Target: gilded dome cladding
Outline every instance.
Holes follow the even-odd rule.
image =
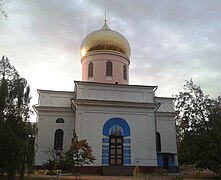
[[[130,56],[130,47],[129,43],[125,37],[119,33],[110,29],[106,23],[105,21],[105,23],[101,29],[94,31],[88,34],[83,40],[81,44],[81,55],[83,56],[90,52],[96,51],[100,51],[104,50],[111,51],[119,52],[125,55],[129,58]]]

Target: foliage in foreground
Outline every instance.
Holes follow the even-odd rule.
[[[36,130],[35,126],[28,121],[30,112],[31,112],[30,105],[30,89],[25,79],[20,77],[16,69],[10,64],[8,59],[3,56],[0,62],[0,166],[1,176],[4,172],[8,174],[8,179],[14,179],[15,173],[18,172],[22,180],[25,170],[26,166],[32,165],[34,157],[34,135],[36,134]]]
[[[207,95],[205,95],[200,86],[194,85],[192,80],[187,81],[184,87],[185,92],[180,92],[176,97],[176,119],[177,129],[178,149],[180,164],[189,165],[193,165],[197,168],[208,169],[218,174],[221,174],[221,115],[221,97],[216,98],[218,99],[213,99]]]
[[[44,167],[45,165],[46,169],[53,170],[60,169],[64,171],[72,171],[74,166],[75,167],[82,166],[86,164],[89,164],[94,162],[95,158],[92,153],[92,149],[91,146],[88,145],[87,140],[78,140],[78,137],[75,132],[72,140],[71,145],[68,151],[64,153],[54,151],[52,154],[52,158],[48,159],[44,164]]]

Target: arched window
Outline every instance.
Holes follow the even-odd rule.
[[[125,64],[123,67],[123,79],[127,80],[127,68]]]
[[[109,60],[106,64],[106,76],[112,76],[112,62],[110,61]]]
[[[56,123],[64,123],[64,119],[62,118],[58,118],[56,121]]]
[[[62,129],[58,129],[55,131],[54,144],[54,150],[62,150],[63,142],[63,135],[64,133]]]
[[[161,137],[159,132],[156,132],[156,145],[157,151],[161,151]]]
[[[88,77],[93,77],[93,63],[91,63],[93,62],[89,63],[88,70]]]

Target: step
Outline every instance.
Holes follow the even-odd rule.
[[[110,166],[103,166],[102,169],[103,175],[115,175],[122,176],[129,175],[133,175],[133,171],[134,167],[132,166],[125,166],[114,165]]]

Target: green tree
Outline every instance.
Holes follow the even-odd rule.
[[[25,171],[26,165],[30,165],[33,163],[34,153],[34,147],[33,138],[37,131],[35,126],[28,121],[30,116],[31,111],[30,106],[30,88],[27,83],[25,79],[20,77],[17,71],[10,63],[8,59],[3,56],[0,62],[0,166],[1,174],[6,171],[8,175],[8,179],[14,179],[15,173],[19,172],[21,180],[22,179]]]
[[[61,169],[67,171],[72,171],[73,168],[76,167],[76,171],[78,171],[78,167],[87,164],[93,163],[95,159],[95,158],[92,153],[92,149],[91,146],[88,145],[87,140],[78,140],[78,136],[74,133],[70,147],[68,151],[63,153],[63,154],[59,151],[53,151],[52,154],[52,158],[48,159],[44,164],[45,167],[50,170],[57,169]]]
[[[208,133],[204,136],[205,140],[205,142],[204,142],[206,146],[205,152],[202,155],[202,161],[199,162],[199,166],[205,169],[209,169],[218,174],[221,176],[221,153],[220,155],[221,149],[221,97],[219,97],[213,101],[213,105],[210,110],[210,113],[208,117],[209,121],[208,120],[208,125],[209,133]]]
[[[86,164],[89,164],[94,162],[95,158],[92,153],[92,149],[91,146],[88,145],[87,140],[78,140],[78,137],[75,132],[74,134],[70,148],[65,154],[64,157],[64,162],[68,162],[66,164],[69,168],[82,166]]]
[[[221,155],[220,156],[221,146],[221,127],[220,125],[221,121],[221,117],[219,112],[221,111],[221,105],[220,96],[216,99],[212,99],[207,95],[205,95],[200,86],[194,85],[192,80],[186,82],[184,86],[184,92],[180,92],[176,97],[175,106],[176,104],[176,116],[177,132],[178,148],[179,158],[180,164],[189,164],[194,165],[198,168],[209,169],[217,173],[220,173]]]

